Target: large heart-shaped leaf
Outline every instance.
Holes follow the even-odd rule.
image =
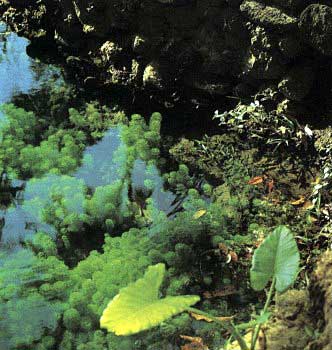
[[[143,278],[142,278],[120,290],[119,294],[115,296],[105,309],[100,320],[100,326],[118,335],[128,335],[152,328],[167,319],[186,310],[191,306],[198,302],[200,298],[197,296],[181,296],[167,297],[163,299],[158,299],[159,289],[164,277],[165,271],[165,264],[158,264],[149,267]]]
[[[293,284],[299,269],[299,264],[300,258],[297,245],[292,233],[286,226],[279,226],[271,233],[257,249],[254,254],[252,265],[250,272],[251,285],[253,289],[259,291],[263,289],[272,278],[276,278],[276,283],[275,287],[278,292],[283,292]]]

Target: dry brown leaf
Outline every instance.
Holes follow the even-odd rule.
[[[230,251],[229,254],[231,256],[231,260],[234,262],[238,262],[239,258],[238,260],[238,256],[236,252],[232,251]]]
[[[257,176],[252,178],[248,181],[249,186],[250,185],[256,185],[260,184],[264,182],[264,177],[262,176]]]
[[[195,337],[184,335],[180,335],[180,338],[187,341],[202,343],[203,345],[203,339],[199,337]]]
[[[236,294],[237,292],[236,288],[232,285],[230,285],[228,286],[223,288],[223,289],[211,292],[207,291],[203,293],[204,298],[209,299],[218,297],[222,297]]]
[[[317,222],[318,220],[318,219],[311,215],[309,217],[310,222],[313,223]]]
[[[219,250],[225,255],[229,254],[228,253],[228,247],[223,243],[219,243],[218,246]]]
[[[182,346],[181,345],[181,350],[209,350],[207,346],[204,343],[202,338],[198,337],[193,337],[184,335],[180,335],[180,338],[191,342]]]

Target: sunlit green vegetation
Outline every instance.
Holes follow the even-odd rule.
[[[217,323],[201,321],[186,313],[178,315],[143,333],[126,337],[117,336],[100,328],[99,320],[109,301],[124,287],[141,277],[149,265],[164,264],[167,268],[161,292],[170,296],[199,295],[201,299],[197,307],[212,317],[233,317],[240,324],[248,322],[263,308],[265,298],[251,290],[248,276],[253,253],[259,244],[279,225],[287,225],[298,240],[302,260],[315,257],[319,252],[308,252],[310,245],[315,244],[315,232],[328,221],[321,211],[328,198],[325,187],[320,188],[319,206],[315,205],[315,184],[320,162],[327,162],[328,155],[316,147],[317,139],[299,126],[281,119],[277,134],[261,128],[270,116],[259,106],[239,107],[228,116],[218,116],[223,124],[218,135],[198,141],[184,140],[174,143],[167,157],[173,157],[172,169],[163,175],[165,188],[172,192],[175,198],[168,211],[158,210],[152,196],[156,184],[148,177],[166,163],[161,157],[161,115],[155,112],[147,121],[139,114],[127,119],[124,114],[90,102],[81,108],[68,106],[64,119],[59,117],[49,125],[39,122],[41,116],[34,111],[27,111],[12,104],[2,107],[6,117],[1,126],[0,152],[1,170],[12,178],[29,179],[25,189],[26,198],[22,207],[39,220],[52,226],[55,231],[53,236],[41,231],[24,238],[24,248],[7,256],[1,252],[4,263],[0,266],[0,344],[12,349],[110,350],[161,350],[173,346],[178,350],[183,343],[182,334],[199,337],[213,349],[219,349],[230,338],[229,329],[221,329]],[[94,188],[88,187],[75,173],[81,164],[85,148],[100,140],[108,129],[116,124],[121,143],[114,155],[115,164],[104,164],[106,173],[117,171],[116,180]],[[135,187],[132,177],[137,160],[141,160],[147,169],[142,187]],[[316,156],[301,162],[300,153],[311,150]],[[307,283],[301,273],[294,284],[301,287]],[[321,240],[321,250],[328,244],[328,240]],[[36,316],[37,308],[39,313],[48,317]],[[261,140],[268,142],[266,149]],[[297,178],[293,173],[304,174]],[[23,317],[30,310],[27,320]]]

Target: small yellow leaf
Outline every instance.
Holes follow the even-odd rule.
[[[314,208],[314,204],[310,201],[306,201],[303,205],[303,209],[308,210]]]
[[[193,216],[193,219],[196,219],[194,220],[198,219],[206,214],[207,211],[204,209],[200,209],[202,210],[198,210]]]
[[[312,184],[313,185],[317,185],[321,182],[321,178],[319,177],[318,176]]]
[[[305,198],[304,196],[300,196],[300,198],[296,200],[291,202],[292,205],[297,206],[302,204],[305,203]]]

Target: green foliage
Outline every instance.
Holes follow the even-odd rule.
[[[31,111],[27,111],[12,104],[3,105],[1,109],[5,116],[5,120],[0,124],[0,169],[19,177],[27,178],[32,177],[40,177],[47,173],[64,174],[72,174],[80,164],[83,151],[88,144],[99,138],[112,126],[116,123],[127,122],[124,113],[101,106],[94,102],[86,104],[85,109],[69,108],[69,111],[57,104],[69,97],[65,94],[60,93],[58,89],[55,95],[60,94],[58,98],[50,99],[49,104],[54,108],[43,115],[40,110],[36,109],[34,103],[30,107]]]
[[[263,290],[267,284],[271,279],[275,279],[276,283],[275,287],[278,292],[283,292],[293,284],[297,275],[299,268],[299,262],[300,258],[297,246],[291,231],[286,226],[279,226],[270,234],[255,252],[252,267],[250,273],[251,284],[254,290]]]
[[[62,174],[69,174],[75,171],[80,162],[85,145],[85,137],[84,133],[79,131],[59,130],[58,132],[48,137],[48,139],[41,142],[39,146],[28,145],[22,149],[19,158],[21,171],[25,177],[39,177],[47,173]]]
[[[149,164],[149,162],[156,163],[159,155],[161,116],[159,113],[153,113],[148,124],[146,124],[142,116],[136,114],[132,115],[131,119],[128,126],[124,125],[121,134],[121,138],[126,147],[127,161],[127,169],[132,169],[134,163],[136,159],[140,159]]]
[[[56,256],[57,254],[57,249],[56,245],[54,241],[48,234],[41,232],[36,232],[32,237],[28,237],[25,241],[26,246],[30,249],[37,255],[44,257],[52,256]]]
[[[92,225],[102,225],[102,228],[108,232],[112,232],[114,226],[120,225],[129,220],[132,214],[128,197],[128,186],[120,180],[113,182],[113,184],[104,186],[97,187],[91,198],[85,201],[85,207],[86,213]]]
[[[64,309],[64,302],[68,297],[68,291],[71,284],[68,278],[68,269],[63,262],[52,256],[48,257],[37,257],[27,250],[21,250],[2,258],[2,265],[0,269],[0,339],[1,348],[8,349],[24,348],[25,349],[35,349],[35,344],[43,339],[44,349],[51,349],[54,344],[54,337]]]
[[[85,110],[81,112],[74,108],[69,108],[69,119],[72,124],[76,129],[80,130],[84,130],[86,134],[90,135],[93,139],[97,139],[103,136],[104,133],[111,127],[119,123],[127,125],[128,121],[123,112],[118,112],[115,110],[111,110],[105,106],[100,107],[96,102],[92,103],[86,104]]]
[[[15,172],[21,165],[19,158],[21,150],[25,147],[25,145],[33,142],[36,136],[35,132],[37,123],[35,115],[31,112],[26,112],[21,108],[17,108],[12,104],[10,104],[1,106],[1,111],[5,114],[5,119],[1,122],[0,137],[0,164],[1,170],[7,170],[7,172]]]
[[[196,303],[201,299],[197,296],[185,296],[167,297],[159,300],[159,289],[163,281],[165,272],[165,264],[157,264],[148,268],[143,278],[138,280],[134,283],[120,290],[119,294],[115,296],[104,311],[100,321],[101,327],[113,332],[117,335],[127,335],[140,332],[158,325],[167,319],[186,310],[192,305]]]

